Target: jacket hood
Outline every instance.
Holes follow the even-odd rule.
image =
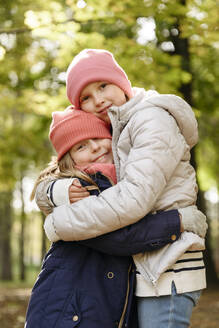
[[[169,112],[173,116],[176,121],[178,126],[188,145],[192,148],[198,141],[198,127],[196,119],[193,111],[189,104],[182,99],[178,96],[170,94],[160,94],[157,92],[152,90],[146,91],[143,89],[137,88],[133,88],[135,96],[126,103],[119,108],[119,121],[127,122],[130,118],[136,111],[143,110],[152,106],[159,107]],[[119,107],[112,107],[112,111],[117,110],[115,109]]]

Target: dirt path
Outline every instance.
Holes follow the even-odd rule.
[[[31,289],[11,289],[0,288],[0,328],[24,328],[25,314],[28,301]],[[219,328],[219,286],[216,288],[210,288],[204,291],[198,305],[195,309],[193,313],[191,327],[189,328]]]

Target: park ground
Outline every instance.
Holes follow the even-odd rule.
[[[24,326],[25,314],[28,301],[31,290],[30,288],[12,288],[0,287],[0,323],[1,328],[23,328]],[[204,291],[199,302],[193,313],[192,320],[190,328],[219,328],[219,286],[210,287]]]

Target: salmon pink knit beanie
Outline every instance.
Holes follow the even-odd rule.
[[[84,140],[97,138],[112,139],[110,132],[109,127],[106,123],[92,114],[72,109],[67,109],[63,111],[52,112],[52,122],[50,128],[49,137],[56,151],[58,156],[58,160],[77,143]]]
[[[80,109],[80,103],[79,101],[80,95],[85,86],[86,86],[90,83],[103,81],[112,83],[116,85],[123,90],[130,99],[133,95],[131,84],[126,74],[122,68],[118,64],[111,53],[109,51],[98,49],[85,49],[76,56],[74,58],[67,70],[66,87],[67,85],[67,95],[71,103],[76,109]]]

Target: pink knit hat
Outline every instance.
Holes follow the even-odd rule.
[[[80,109],[79,97],[84,87],[90,83],[94,82],[103,81],[112,83],[116,85],[121,88],[130,99],[133,95],[131,84],[126,74],[122,68],[118,64],[111,53],[105,50],[97,49],[84,49],[75,57],[68,68],[67,73],[66,85],[67,87],[67,95],[71,103],[75,108]]]
[[[109,125],[92,114],[72,109],[67,109],[63,111],[52,112],[52,122],[50,128],[49,137],[56,151],[58,156],[58,161],[68,151],[76,144],[81,141],[88,139],[97,138],[101,138],[112,139],[109,129]]]

